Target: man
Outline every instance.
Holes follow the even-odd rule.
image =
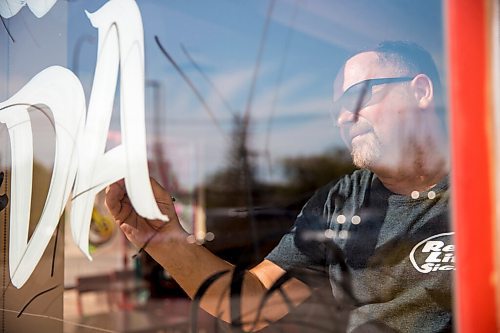
[[[289,309],[289,303],[298,304],[310,296],[311,290],[298,276],[287,280],[283,287],[286,298],[274,293],[262,311],[257,311],[266,292],[286,273],[302,268],[322,269],[328,273],[333,294],[341,310],[349,314],[343,330],[358,332],[441,332],[451,330],[451,273],[454,268],[453,247],[448,223],[447,140],[437,111],[440,91],[439,77],[431,56],[416,44],[402,42],[384,42],[372,51],[361,52],[348,59],[334,81],[334,108],[343,139],[351,150],[354,163],[362,169],[319,190],[303,208],[290,232],[283,237],[280,243],[259,265],[244,273],[241,295],[241,319],[245,329],[255,330],[285,315]],[[169,272],[192,298],[203,282],[220,272],[233,272],[234,267],[200,246],[186,242],[187,235],[179,225],[169,194],[153,181],[153,189],[160,207],[170,218],[172,222],[146,221],[133,212],[121,182],[108,187],[106,202],[109,209],[130,241],[145,250]],[[231,314],[229,291],[231,273],[222,274],[207,290],[200,304],[207,311],[229,322]]]

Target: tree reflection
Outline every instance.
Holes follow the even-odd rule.
[[[279,166],[283,171],[284,177],[283,181],[274,183],[261,180],[257,175],[256,152],[247,147],[248,137],[248,124],[236,117],[226,166],[211,176],[205,185],[207,210],[207,229],[215,234],[215,240],[204,245],[229,262],[247,267],[257,264],[274,247],[293,224],[295,218],[304,204],[317,189],[354,170],[348,150],[335,148],[315,155],[284,158]]]
[[[246,141],[249,135],[245,129],[249,125],[241,124],[241,128],[236,127],[233,133],[228,155],[228,161],[226,166],[212,175],[206,183],[207,193],[207,208],[234,207],[245,207],[244,199],[246,190],[245,179],[251,184],[255,205],[269,207],[285,207],[297,212],[314,191],[330,182],[338,179],[343,175],[351,173],[355,168],[352,164],[349,152],[345,149],[333,148],[325,152],[306,156],[288,157],[282,160],[279,166],[282,170],[284,175],[284,181],[277,183],[266,182],[259,179],[256,174],[257,170],[255,162],[256,152],[246,147]],[[245,158],[248,162],[247,176],[242,165]]]

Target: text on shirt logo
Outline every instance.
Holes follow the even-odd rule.
[[[450,237],[455,233],[451,232],[449,233],[443,233],[432,236],[420,242],[414,247],[410,253],[410,261],[416,270],[422,273],[427,273],[439,271],[446,271],[455,270],[455,264],[454,245],[450,243],[452,238]]]

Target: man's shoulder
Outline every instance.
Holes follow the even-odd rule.
[[[349,174],[347,174],[340,178],[332,181],[317,190],[313,198],[322,201],[328,200],[334,197],[340,196],[345,198],[358,195],[365,192],[369,189],[372,182],[375,176],[373,172],[365,169],[358,169]]]
[[[351,173],[347,174],[340,178],[332,181],[319,190],[325,190],[330,191],[334,189],[342,190],[342,189],[346,190],[350,188],[357,188],[364,187],[372,183],[374,177],[374,173],[368,170],[364,169],[357,169]]]

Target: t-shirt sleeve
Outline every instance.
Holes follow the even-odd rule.
[[[294,225],[287,234],[283,236],[280,242],[265,258],[276,264],[287,271],[295,269],[311,268],[324,265],[325,259],[324,237],[328,222],[324,212],[326,198],[323,191],[318,191],[305,205],[300,213],[297,217]]]
[[[295,233],[296,227],[293,227],[288,233],[284,235],[277,246],[267,255],[265,259],[269,260],[282,268],[287,271],[298,268],[310,266],[312,263],[309,257],[303,253],[299,250],[295,243]]]

